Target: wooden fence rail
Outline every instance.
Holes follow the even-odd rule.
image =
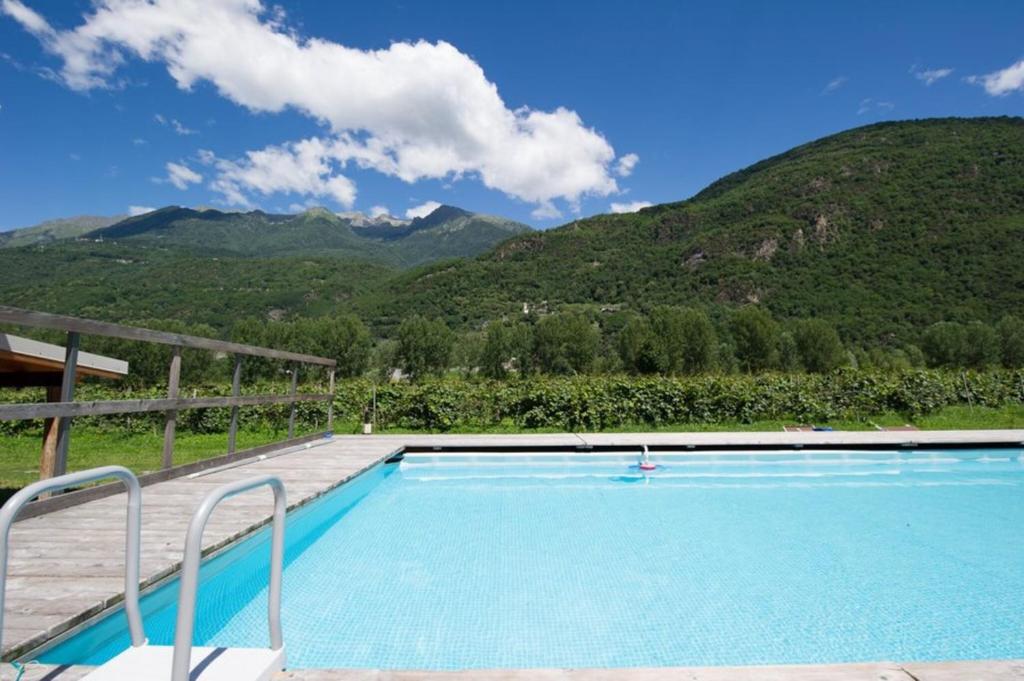
[[[62,331],[68,335],[60,391],[54,402],[0,405],[0,420],[57,419],[55,450],[52,467],[42,466],[41,477],[60,475],[66,472],[71,420],[80,416],[157,412],[166,413],[163,454],[163,470],[172,469],[177,415],[180,410],[199,408],[231,408],[231,418],[227,441],[227,455],[234,455],[240,407],[270,404],[290,404],[288,439],[293,439],[297,403],[319,401],[328,403],[327,433],[333,429],[333,407],[336,361],[332,359],[195,336],[159,331],[35,311],[0,305],[0,323]],[[167,398],[74,402],[74,390],[80,338],[83,334],[170,345]],[[178,396],[183,348],[206,350],[235,356],[231,396],[219,396],[184,398]],[[241,395],[242,360],[246,356],[282,360],[290,363],[291,385],[288,395]],[[303,364],[327,367],[330,388],[328,393],[297,393],[299,368]]]

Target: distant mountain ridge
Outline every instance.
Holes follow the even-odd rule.
[[[0,232],[0,248],[13,248],[57,241],[81,236],[89,232],[106,227],[120,221],[127,216],[122,215],[112,216],[100,216],[84,215],[79,216],[49,220],[33,226]]]
[[[401,267],[409,267],[437,260],[476,255],[512,236],[533,230],[528,225],[497,217],[473,213],[457,207],[442,205],[425,217],[405,221],[388,215],[372,218],[356,213],[338,214],[320,207],[311,208],[299,214],[272,214],[257,210],[243,213],[169,206],[88,232],[82,237],[102,241],[158,243],[187,250],[247,257],[277,257],[301,255],[363,258]]]

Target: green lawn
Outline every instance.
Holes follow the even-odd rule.
[[[162,434],[126,434],[73,429],[68,463],[69,471],[116,463],[124,465],[138,473],[159,470],[162,448]],[[922,429],[991,429],[1024,428],[1024,404],[999,408],[948,407],[932,415],[916,419],[912,423]],[[0,437],[0,488],[17,488],[37,479],[41,434]],[[643,424],[615,428],[612,432],[713,432],[736,431],[778,431],[794,421],[759,421],[750,423],[723,422],[712,424],[684,424],[653,426]],[[226,434],[179,434],[176,439],[174,464],[182,464],[224,454],[226,450]],[[877,426],[893,426],[906,424],[908,419],[896,414],[885,414],[860,421],[834,421],[826,424],[838,430],[875,430]],[[286,434],[281,431],[239,431],[237,448],[244,449],[283,440]],[[516,433],[525,431],[510,424],[485,428],[461,429],[466,433]],[[336,423],[336,430],[339,434],[360,432],[361,427],[357,423]],[[384,429],[388,433],[409,433],[414,431],[398,429]],[[527,432],[558,432],[556,428]]]
[[[164,436],[153,433],[129,434],[72,429],[68,460],[68,471],[74,471],[102,465],[117,464],[124,465],[139,474],[160,470]],[[0,488],[17,488],[37,479],[42,434],[0,437]],[[227,434],[200,434],[178,433],[175,444],[174,463],[178,465],[226,454]],[[239,431],[236,444],[239,450],[283,440],[288,436],[286,432],[266,431]]]

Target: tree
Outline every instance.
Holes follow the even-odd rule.
[[[618,352],[624,368],[631,373],[638,374],[648,374],[660,372],[663,366],[663,357],[650,323],[645,318],[638,316],[629,320],[618,334]]]
[[[762,371],[776,367],[778,363],[778,327],[768,312],[753,306],[746,306],[734,313],[732,320],[732,330],[737,361],[741,369],[748,372]]]
[[[354,377],[362,375],[367,369],[373,343],[368,329],[359,318],[353,315],[343,315],[336,317],[328,317],[266,322],[254,319],[241,320],[233,327],[231,336],[237,342],[335,359],[337,363],[336,373],[340,377]],[[283,367],[281,362],[254,357],[244,357],[243,368],[245,376],[270,378],[279,375]],[[309,371],[313,367],[304,367],[303,371]]]
[[[341,377],[359,377],[367,370],[372,344],[370,332],[362,321],[354,315],[341,315],[341,316],[298,320],[292,324],[288,350],[331,358],[337,361],[336,374]]]
[[[402,371],[417,379],[430,375],[440,375],[449,367],[454,341],[454,335],[442,320],[429,320],[417,315],[405,319],[399,327],[396,351],[396,359]]]
[[[480,359],[480,370],[483,375],[492,378],[506,378],[510,371],[527,372],[530,365],[529,358],[532,347],[532,332],[529,326],[520,322],[496,322],[489,325]]]
[[[718,343],[717,336],[709,317],[701,310],[665,306],[654,309],[651,318],[651,325],[662,354],[662,370],[670,374],[687,373],[694,374],[709,370],[713,367]]]
[[[1006,315],[1002,318],[997,327],[1001,348],[1001,358],[1003,366],[1011,369],[1024,368],[1024,321],[1018,317]]]
[[[963,359],[963,366],[976,369],[984,369],[1000,363],[1001,350],[999,335],[991,326],[979,321],[973,321],[965,326],[965,351]]]
[[[585,373],[591,369],[600,340],[597,328],[584,317],[573,313],[560,313],[543,317],[537,325],[534,334],[533,354],[540,370],[546,373],[559,374],[576,374]]]
[[[921,348],[930,367],[958,367],[963,366],[967,351],[967,335],[965,327],[957,322],[944,322],[934,323],[926,329],[921,340]]]
[[[795,338],[793,333],[789,331],[780,331],[777,342],[778,368],[783,371],[790,372],[798,371],[802,366],[800,355]]]
[[[801,364],[808,371],[814,373],[825,373],[841,366],[846,362],[847,358],[846,352],[834,327],[826,321],[819,319],[812,319],[799,322],[795,325],[793,337]]]
[[[87,350],[124,360],[129,363],[129,372],[124,380],[125,384],[136,388],[163,385],[168,382],[172,351],[171,346],[167,345],[105,337],[93,337],[88,339]],[[213,355],[210,351],[186,348],[182,352],[180,380],[184,384],[199,384],[213,382],[223,378],[223,374],[215,369]],[[145,319],[126,322],[130,326],[209,338],[216,338],[216,330],[205,324],[188,325],[176,320]]]

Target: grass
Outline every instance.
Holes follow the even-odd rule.
[[[122,433],[72,429],[68,460],[68,472],[104,465],[115,464],[124,465],[138,474],[160,470],[164,437],[153,433]],[[0,488],[18,488],[38,478],[41,434],[0,437]],[[174,463],[180,465],[225,454],[227,445],[226,434],[202,434],[178,433],[175,440]],[[287,432],[241,430],[237,437],[237,449],[242,450],[286,439]],[[300,430],[299,435],[307,434]]]
[[[127,466],[138,474],[160,469],[163,435],[148,433],[131,434],[73,429],[68,464],[69,471],[116,463]],[[1024,404],[996,408],[955,406],[945,408],[934,414],[909,421],[920,429],[995,429],[1024,428]],[[41,434],[0,437],[0,488],[17,488],[37,479]],[[607,432],[725,432],[778,431],[795,421],[770,420],[747,423],[723,422],[708,424],[689,423],[661,425],[638,424],[612,428]],[[226,450],[226,435],[179,433],[176,439],[174,463],[183,464],[223,454]],[[821,424],[848,431],[870,431],[879,426],[896,426],[908,423],[908,419],[898,414],[882,414],[859,420],[839,420]],[[238,432],[238,450],[284,440],[285,432],[272,430],[252,431]],[[459,429],[460,433],[502,434],[560,432],[557,428],[527,430],[512,424],[501,424],[496,426]],[[340,434],[361,432],[361,425],[354,422],[337,422],[335,431]],[[377,431],[392,434],[423,432],[394,428]]]

